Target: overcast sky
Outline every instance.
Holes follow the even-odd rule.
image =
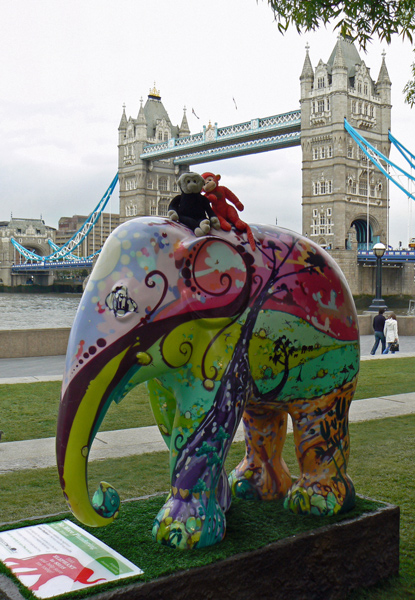
[[[118,129],[124,102],[127,116],[137,117],[141,96],[145,101],[154,81],[173,124],[180,125],[185,105],[191,133],[196,133],[211,121],[220,127],[299,108],[300,80],[307,42],[313,67],[321,60],[327,61],[336,42],[336,34],[330,28],[299,36],[293,29],[282,37],[266,0],[54,0],[0,0],[2,27],[0,44],[0,221],[15,217],[38,218],[41,214],[48,225],[57,227],[59,217],[90,213],[116,174]],[[244,219],[251,222],[275,223],[301,232],[301,150],[297,147],[194,166],[195,171],[212,170],[222,175],[222,183],[233,190],[245,205]],[[371,69],[372,79],[377,79],[384,49],[392,87],[392,131],[396,138],[415,153],[415,112],[404,103],[402,90],[410,75],[410,66],[415,58],[410,44],[396,37],[391,46],[374,41],[362,57]],[[391,242],[396,246],[400,240],[406,245],[408,233],[408,202],[404,193],[391,189]],[[112,212],[118,212],[118,187],[111,202]],[[404,166],[395,150],[391,158]]]

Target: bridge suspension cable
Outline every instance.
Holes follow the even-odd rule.
[[[37,262],[50,261],[56,261],[65,258],[72,260],[76,259],[78,261],[83,260],[73,254],[73,250],[80,246],[84,240],[89,234],[101,215],[110,199],[118,180],[118,172],[103,196],[94,209],[87,218],[83,225],[75,233],[63,246],[59,248],[49,240],[49,245],[55,250],[47,256],[41,256],[28,250],[13,238],[11,238],[11,242],[18,252],[27,259]],[[89,260],[99,253],[100,249],[98,251],[83,259]]]
[[[409,197],[415,200],[415,196],[392,176],[386,166],[387,165],[403,175],[410,181],[415,181],[415,177],[397,165],[387,157],[369,142],[351,126],[345,118],[344,125],[346,130],[361,149],[366,156],[387,178],[390,181]],[[411,154],[408,150],[393,137],[389,131],[389,139],[397,147],[400,152],[406,159],[412,167],[415,167],[412,163],[407,155],[408,155],[415,160],[415,156]],[[382,160],[385,165],[385,167],[381,162]]]

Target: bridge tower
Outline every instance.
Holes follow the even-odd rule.
[[[153,161],[144,161],[140,159],[144,146],[166,141],[173,137],[182,137],[190,134],[185,108],[180,127],[172,125],[168,114],[163,105],[159,91],[154,87],[150,91],[144,107],[141,99],[137,118],[127,117],[124,107],[119,127],[119,154],[118,165],[120,192],[120,223],[137,216],[156,215],[165,216],[171,199],[178,193],[177,180],[181,173],[179,167],[173,164],[173,158],[157,159]],[[182,170],[188,170],[185,166]]]
[[[388,134],[391,124],[391,86],[384,55],[377,81],[371,79],[370,70],[361,58],[351,39],[339,38],[326,64],[321,59],[314,70],[310,60],[308,46],[300,79],[301,85],[301,134],[303,179],[302,184],[302,231],[311,239],[326,248],[343,250],[352,247],[356,238],[359,247],[366,248],[369,235],[369,248],[378,241],[387,242],[388,217],[387,180],[363,154],[344,129],[344,118],[388,158],[390,150]]]

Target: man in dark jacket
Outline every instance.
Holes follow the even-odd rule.
[[[384,330],[384,326],[386,320],[384,316],[384,308],[379,308],[379,314],[374,317],[373,322],[373,326],[375,338],[375,342],[371,352],[371,356],[375,354],[380,341],[382,345],[382,354],[385,349],[386,345]]]

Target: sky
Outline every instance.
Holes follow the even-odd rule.
[[[57,227],[59,217],[91,213],[117,172],[118,127],[125,103],[127,116],[137,117],[141,96],[144,100],[155,83],[173,125],[180,125],[185,107],[191,133],[196,133],[211,122],[220,127],[299,109],[300,77],[307,44],[314,69],[320,59],[327,63],[338,34],[330,27],[299,35],[294,28],[281,35],[266,0],[63,0],[0,0],[2,31],[0,39],[0,220],[42,217],[48,226]],[[245,205],[244,220],[257,223],[274,223],[301,232],[301,149],[297,147],[193,166],[194,171],[212,170],[222,175],[221,183],[231,189]],[[365,52],[358,51],[377,80],[384,50],[392,87],[392,134],[415,154],[415,110],[404,103],[403,87],[411,75],[411,65],[415,58],[411,44],[396,37],[390,46],[375,39]],[[394,247],[415,235],[415,210],[404,194],[391,186],[390,242]],[[118,212],[118,186],[109,206],[112,212]],[[404,166],[395,150],[390,158]]]

